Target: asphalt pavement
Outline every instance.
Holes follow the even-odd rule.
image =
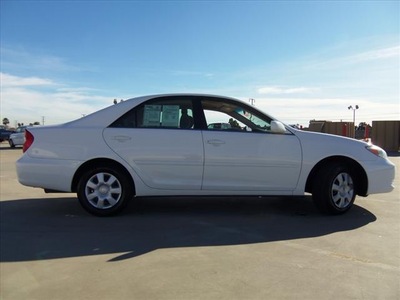
[[[390,158],[397,166],[396,189],[391,193],[374,195],[364,198],[358,197],[353,208],[346,214],[338,216],[326,216],[319,213],[308,196],[292,198],[227,197],[209,198],[150,198],[136,199],[123,214],[115,217],[101,218],[90,215],[81,208],[75,194],[46,194],[40,189],[25,187],[18,183],[15,170],[15,162],[22,154],[21,148],[10,149],[4,141],[0,148],[0,300],[30,299],[185,299],[383,299],[400,299],[400,163],[400,157],[396,154]]]

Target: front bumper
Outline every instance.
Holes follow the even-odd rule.
[[[383,159],[379,158],[378,160],[365,166],[368,178],[368,189],[367,194],[371,194],[384,193],[391,192],[394,188],[394,182],[396,169],[394,164],[388,159]]]

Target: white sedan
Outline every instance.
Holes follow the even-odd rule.
[[[25,141],[25,131],[27,126],[21,126],[17,128],[15,132],[10,135],[9,140],[9,144],[11,148],[15,148],[17,146],[23,146],[23,145]]]
[[[136,196],[165,196],[250,195],[293,196],[311,193],[316,206],[323,212],[333,214],[344,213],[352,207],[356,195],[364,196],[392,191],[395,168],[381,148],[364,142],[337,136],[301,131],[285,125],[256,108],[236,99],[218,96],[193,94],[171,94],[139,97],[124,101],[74,121],[60,125],[27,128],[23,155],[16,163],[19,182],[27,186],[43,188],[47,192],[76,192],[81,205],[90,213],[100,216],[106,216],[118,213]],[[219,123],[231,126],[211,126]]]

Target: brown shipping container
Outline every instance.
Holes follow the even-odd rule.
[[[372,143],[381,147],[386,151],[399,151],[400,145],[400,121],[372,121],[372,127],[373,129],[371,139],[372,137]]]

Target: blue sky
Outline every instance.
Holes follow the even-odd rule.
[[[1,0],[1,119],[7,117],[12,123],[41,121],[45,116],[45,124],[66,122],[112,104],[114,98],[125,99],[141,95],[176,92],[210,93],[235,97],[246,101],[253,98],[257,107],[285,122],[307,125],[310,119],[352,120],[352,112],[346,108],[350,105],[359,105],[356,122],[378,120],[400,120],[399,68],[400,52],[400,1],[34,1],[19,1]]]

